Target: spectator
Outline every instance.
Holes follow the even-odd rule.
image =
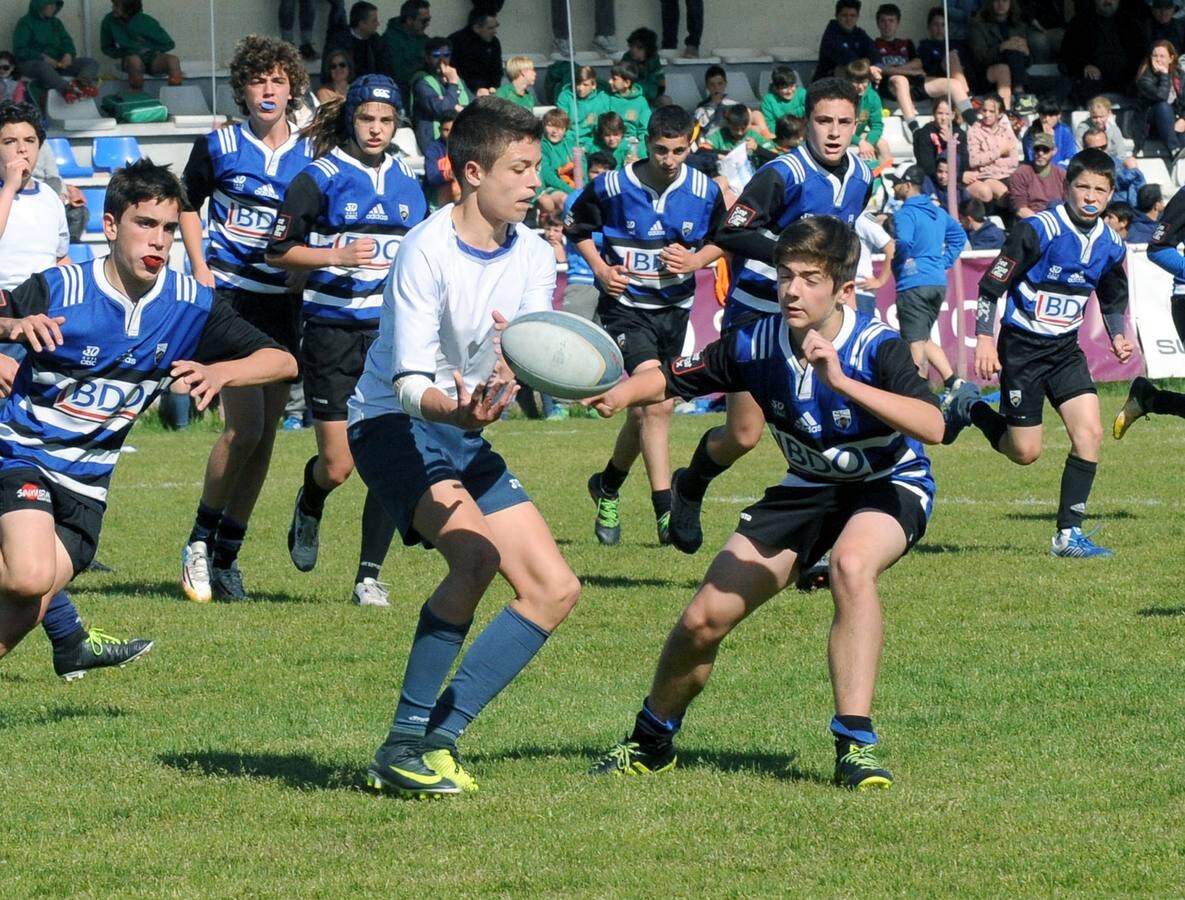
[[[896,36],[901,18],[900,8],[893,2],[878,7],[876,19],[879,36],[875,43],[881,55],[881,69],[889,90],[896,99],[909,134],[913,135],[919,127],[914,99],[947,97],[948,89],[958,105],[970,109],[967,85],[959,67],[955,69],[955,74],[948,80],[944,63],[945,51],[937,57],[939,66],[933,76],[926,69],[911,40]],[[927,29],[939,29],[938,40],[945,21],[938,6],[938,16],[932,16]],[[959,65],[955,56],[955,67]]]
[[[618,113],[610,111],[599,116],[596,129],[584,146],[586,157],[591,157],[593,153],[603,152],[612,156],[618,169],[637,159],[637,138],[626,140],[626,125]]]
[[[475,97],[493,93],[501,83],[503,68],[501,46],[497,33],[500,24],[496,15],[475,7],[470,13],[466,27],[449,35],[454,65],[468,89]]]
[[[448,39],[436,37],[429,39],[425,46],[424,67],[413,76],[411,110],[413,125],[421,151],[440,136],[439,123],[444,113],[449,112],[457,113],[471,102],[471,97],[457,71],[451,64],[451,51]]]
[[[19,105],[31,101],[25,83],[18,77],[16,57],[9,51],[3,49],[0,53],[0,103],[8,102]]]
[[[755,130],[750,127],[750,110],[742,104],[735,104],[726,109],[722,126],[707,133],[706,137],[700,137],[700,148],[713,151],[720,155],[726,155],[743,142],[747,145],[750,159],[756,165],[760,165],[757,154],[760,147],[771,151],[774,146]]]
[[[1174,156],[1185,146],[1185,97],[1182,93],[1182,74],[1178,64],[1178,56],[1173,44],[1166,40],[1158,40],[1152,44],[1148,58],[1141,64],[1136,83],[1137,96],[1144,115],[1144,126],[1149,134],[1161,140]]]
[[[860,157],[865,160],[891,161],[891,152],[887,143],[883,138],[884,122],[883,117],[883,106],[880,96],[871,86],[871,76],[869,64],[860,58],[847,66],[847,78],[855,88],[859,99],[857,110],[857,127],[852,139],[852,145],[857,147]]]
[[[1106,151],[1114,157],[1122,157],[1125,153],[1126,145],[1124,136],[1113,116],[1113,107],[1109,98],[1100,95],[1090,99],[1087,105],[1089,116],[1075,127],[1075,138],[1081,148],[1085,148],[1083,141],[1086,131],[1093,127],[1102,130],[1107,138]]]
[[[1139,189],[1145,185],[1146,179],[1137,167],[1135,159],[1131,157],[1124,158],[1110,153],[1108,132],[1088,121],[1086,130],[1082,135],[1082,149],[1094,148],[1103,150],[1111,155],[1116,168],[1116,182],[1112,200],[1121,200],[1133,206],[1137,199]]]
[[[1106,208],[1104,212],[1104,221],[1117,232],[1123,240],[1128,241],[1128,229],[1134,217],[1134,208],[1127,202],[1113,200]]]
[[[27,14],[18,20],[13,35],[13,50],[23,76],[45,90],[57,90],[67,102],[75,102],[82,97],[97,97],[98,61],[87,57],[76,57],[77,51],[71,36],[57,16],[65,0],[30,0]]]
[[[990,95],[983,100],[978,120],[967,132],[969,167],[963,174],[963,183],[967,185],[969,193],[986,204],[1006,197],[1008,192],[1008,178],[1019,165],[1021,147],[1004,111],[1003,100],[997,95]]]
[[[1093,94],[1106,93],[1126,93],[1130,91],[1143,51],[1143,38],[1138,21],[1132,16],[1116,16],[1120,0],[1094,0],[1092,5],[1076,14],[1067,27],[1061,51],[1063,69],[1076,81],[1072,95],[1079,101]]]
[[[331,50],[342,49],[350,54],[356,78],[379,73],[390,77],[393,70],[393,62],[388,45],[378,34],[380,25],[377,7],[365,0],[358,0],[350,9],[347,29],[335,32],[327,42],[325,49],[327,55]]]
[[[321,83],[316,92],[317,103],[324,103],[336,98],[345,99],[350,84],[354,79],[351,57],[345,50],[337,49],[326,52],[324,57],[320,79]]]
[[[949,103],[944,99],[937,99],[934,104],[934,116],[932,121],[919,129],[913,136],[914,155],[916,162],[929,177],[934,178],[938,160],[947,157],[948,145],[954,135],[957,170],[961,173],[967,171],[970,166],[967,151],[967,138],[964,129],[955,125]]]
[[[1055,205],[1064,198],[1065,184],[1065,169],[1051,163],[1056,149],[1053,135],[1041,132],[1033,136],[1032,143],[1033,159],[1020,164],[1009,180],[1009,202],[1013,211],[1018,218],[1028,218]]]
[[[1036,109],[1036,98],[1022,93],[1030,58],[1029,38],[1032,29],[1023,22],[1018,0],[988,0],[980,12],[971,22],[970,39],[970,51],[975,71],[983,85],[991,85],[1002,100],[1005,110],[1015,107],[1014,111],[1022,115],[1030,114]]]
[[[72,184],[66,184],[61,177],[53,152],[47,142],[42,142],[33,171],[33,178],[49,186],[60,198],[65,208],[69,235],[71,243],[78,242],[82,237],[89,219],[89,213],[84,194]]]
[[[611,57],[617,53],[614,0],[594,0],[594,47],[600,51]],[[551,0],[551,14],[553,38],[556,51],[564,57],[570,57],[572,49],[568,40],[569,26],[566,0]]]
[[[665,71],[658,53],[658,36],[651,28],[637,28],[627,38],[628,51],[621,60],[631,62],[638,68],[638,85],[648,103],[652,106],[662,105],[665,93]]]
[[[1156,41],[1164,40],[1170,42],[1174,48],[1185,49],[1185,20],[1175,17],[1176,9],[1175,0],[1150,0],[1150,17],[1142,23],[1144,31],[1144,46],[1151,48]]]
[[[762,99],[761,112],[768,129],[786,115],[802,119],[805,114],[805,89],[800,89],[797,74],[791,67],[783,65],[773,67],[769,88]]]
[[[718,127],[723,123],[723,108],[739,102],[727,96],[727,78],[724,68],[718,65],[709,65],[705,71],[704,78],[706,97],[697,106],[694,112],[694,117],[701,133]]]
[[[932,187],[930,194],[935,203],[945,209],[950,209],[951,205],[949,201],[950,187],[950,172],[948,160],[944,157],[937,158],[935,171],[930,180]],[[955,191],[954,209],[956,209],[967,200],[971,198],[965,186],[958,184]]]
[[[628,137],[641,142],[645,137],[650,115],[650,108],[638,84],[638,68],[633,62],[619,62],[612,67],[609,79],[609,109],[619,114],[626,124]]]
[[[432,19],[428,0],[404,0],[397,17],[391,17],[382,36],[388,47],[394,79],[404,97],[410,96],[411,79],[423,64],[424,51],[428,38],[426,30]]]
[[[178,57],[170,52],[176,44],[155,18],[143,12],[142,0],[112,0],[112,11],[105,16],[101,24],[101,48],[104,55],[121,61],[121,67],[127,74],[129,88],[134,91],[143,90],[145,74],[167,74],[169,85],[179,85],[184,81]]]
[[[896,245],[891,236],[871,215],[864,213],[857,217],[852,227],[861,243],[861,250],[856,272],[855,306],[857,311],[873,318],[877,317],[876,294],[889,278]],[[884,258],[880,275],[874,277],[872,255],[881,252]]]
[[[828,23],[822,36],[818,52],[818,62],[812,81],[831,76],[845,77],[846,65],[861,58],[872,67],[872,77],[879,82],[881,75],[879,67],[881,60],[880,55],[871,37],[857,25],[861,7],[861,0],[836,0],[834,19]]]
[[[1146,184],[1138,190],[1134,214],[1127,231],[1126,240],[1134,244],[1148,243],[1152,238],[1166,204],[1161,187],[1156,184]]]
[[[425,175],[429,208],[433,211],[449,203],[456,202],[460,196],[460,188],[452,168],[448,153],[448,141],[457,113],[453,111],[447,111],[441,114],[439,121],[440,136],[425,149]]]
[[[946,49],[946,19],[941,5],[930,8],[927,17],[927,37],[918,43],[916,50],[926,76],[925,87],[928,95],[940,97],[945,94],[945,80],[950,79],[949,88],[957,109],[966,125],[974,124],[976,113],[970,102],[970,90],[959,53],[952,39],[950,54]]]
[[[37,108],[31,105],[4,104],[0,109],[0,132],[4,137],[3,166],[0,170],[0,289],[11,290],[35,273],[70,262],[68,255],[69,237],[65,210],[56,191],[33,177],[34,168],[45,134]]]
[[[300,35],[299,52],[303,59],[310,61],[316,60],[320,57],[313,45],[313,28],[315,20],[314,0],[299,0],[299,19]],[[296,44],[294,29],[298,5],[297,0],[280,0],[278,12],[279,26],[281,38],[290,44]]]
[[[974,250],[997,250],[1002,247],[1006,239],[1006,233],[993,222],[986,220],[986,211],[984,205],[980,200],[969,198],[959,205],[960,222],[967,234],[969,249]]]
[[[798,147],[805,138],[805,123],[802,117],[786,114],[776,120],[774,132],[774,143],[779,153],[787,153]]]
[[[543,215],[559,217],[568,194],[575,189],[573,154],[575,146],[574,137],[569,129],[570,117],[563,109],[556,107],[543,115],[544,139],[541,143],[541,162],[539,170],[541,185],[536,195],[537,206]]]
[[[685,39],[683,55],[686,58],[698,58],[703,28],[703,0],[685,0],[687,19],[687,35]],[[662,31],[662,49],[678,49],[679,17],[679,0],[660,0]]]
[[[575,113],[574,125],[578,141],[583,142],[594,132],[599,116],[610,109],[609,95],[600,89],[595,68],[588,66],[579,66],[576,71],[575,105],[573,101],[573,91],[571,85],[566,85],[560,90],[555,104],[572,117]]]
[[[516,54],[507,60],[505,70],[507,81],[496,90],[496,95],[532,111],[537,104],[533,89],[537,75],[534,63],[530,57]]]
[[[1052,98],[1046,97],[1038,100],[1037,115],[1024,137],[1022,142],[1026,159],[1033,159],[1032,148],[1033,137],[1040,132],[1051,136],[1054,142],[1054,151],[1052,164],[1064,168],[1077,150],[1073,132],[1069,125],[1062,121],[1062,113],[1058,102]]]
[[[1073,9],[1062,0],[1019,0],[1023,19],[1029,25],[1030,37],[1031,63],[1057,63],[1067,21],[1067,8]]]

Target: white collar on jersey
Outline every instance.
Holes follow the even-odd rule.
[[[239,128],[241,136],[260,151],[266,161],[266,173],[273,176],[277,173],[280,160],[303,139],[300,132],[293,123],[289,122],[290,133],[288,140],[273,150],[255,135],[248,121],[240,124]]]
[[[104,265],[106,257],[94,259],[92,264],[95,283],[102,294],[121,307],[124,313],[125,332],[128,337],[139,335],[140,323],[144,307],[159,296],[163,289],[167,278],[172,277],[170,270],[166,268],[161,271],[151,289],[134,302],[112,285],[106,275]]]
[[[790,328],[780,314],[781,322],[779,338],[781,349],[788,364],[795,373],[797,382],[797,395],[801,398],[813,396],[814,367],[809,363],[802,364],[790,341]],[[839,330],[832,342],[837,351],[851,338],[856,322],[856,312],[846,304],[841,307],[843,321]]]
[[[624,166],[625,176],[631,183],[648,193],[652,198],[656,210],[660,213],[664,211],[666,199],[671,193],[679,188],[686,180],[688,176],[688,168],[686,164],[681,165],[679,173],[660,195],[652,188],[642,182],[637,176],[634,170],[634,164]]]
[[[338,162],[351,166],[367,174],[373,183],[376,193],[381,194],[385,193],[385,178],[395,162],[392,154],[384,152],[383,160],[377,168],[365,165],[339,147],[335,147],[329,153]]]

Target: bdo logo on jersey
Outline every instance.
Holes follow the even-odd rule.
[[[383,270],[389,269],[398,251],[402,236],[392,236],[377,234],[366,234],[344,233],[337,236],[334,241],[333,247],[344,247],[363,239],[368,239],[374,241],[376,245],[375,257],[352,268]]]
[[[55,409],[71,417],[90,422],[104,423],[114,419],[133,421],[152,399],[152,390],[158,382],[134,383],[112,380],[97,379],[90,381],[78,381],[63,388],[53,403]]]
[[[17,499],[26,502],[43,502],[47,503],[51,502],[51,496],[49,491],[43,487],[33,483],[24,483],[16,492]]]

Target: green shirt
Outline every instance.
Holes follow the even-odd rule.
[[[629,90],[620,94],[609,94],[609,110],[618,113],[626,123],[626,137],[635,137],[641,140],[645,137],[650,116],[650,107],[637,84],[631,86]]]
[[[630,141],[627,135],[620,143],[617,148],[613,149],[603,144],[596,137],[591,137],[584,142],[584,148],[586,164],[589,155],[595,152],[607,152],[613,156],[618,169],[623,168],[630,149]],[[640,153],[640,149],[635,152]]]
[[[610,111],[610,104],[609,95],[598,89],[584,99],[576,98],[578,121],[573,125],[578,127],[582,142],[595,132],[598,117],[604,113]],[[570,116],[572,115],[573,92],[570,86],[566,86],[561,89],[556,100],[556,106]]]
[[[100,40],[102,52],[112,58],[119,59],[132,54],[143,57],[146,63],[157,54],[170,51],[175,48],[175,42],[153,17],[141,12],[128,19],[117,18],[113,13],[109,13],[102,19]]]
[[[879,94],[869,85],[861,96],[857,111],[857,127],[852,139],[852,145],[858,145],[862,139],[873,145],[879,141],[883,133],[883,105]]]
[[[40,59],[44,55],[56,60],[61,59],[66,54],[77,56],[75,44],[58,16],[45,17],[41,16],[41,10],[46,4],[45,0],[30,0],[27,14],[18,20],[13,32],[12,43],[12,51],[18,62]],[[63,5],[62,0],[57,0],[56,5],[59,13]]]
[[[400,26],[398,17],[392,17],[388,22],[387,28],[382,37],[390,50],[393,66],[393,78],[402,91],[407,93],[412,77],[424,66],[424,51],[428,38],[426,34],[417,35],[408,33]]]
[[[771,133],[775,131],[776,121],[786,115],[790,115],[800,118],[805,118],[805,90],[799,87],[789,101],[784,101],[772,91],[767,92],[763,98],[760,109],[765,118],[767,127]]]
[[[757,147],[777,152],[776,147],[756,131],[748,129],[740,140],[735,140],[723,129],[714,129],[707,134],[706,141],[712,149],[722,154],[726,154],[734,149],[742,142],[752,138],[755,142]],[[755,160],[754,153],[749,152],[750,159]]]
[[[525,93],[521,95],[516,92],[512,83],[508,82],[500,86],[495,93],[499,97],[506,99],[532,112],[536,104],[535,96],[530,88],[526,89]]]
[[[665,93],[665,70],[662,65],[661,58],[656,55],[638,64],[627,52],[621,60],[632,62],[639,68],[639,78],[636,84],[649,104],[653,104],[661,94]]]
[[[575,142],[572,133],[568,131],[559,143],[553,143],[545,137],[541,143],[541,152],[540,177],[542,184],[540,191],[561,191],[568,194],[575,189],[559,175],[559,169],[572,161]]]

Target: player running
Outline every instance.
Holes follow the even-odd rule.
[[[1097,392],[1077,336],[1090,295],[1096,293],[1113,354],[1121,363],[1130,359],[1134,348],[1124,335],[1128,291],[1124,242],[1101,218],[1114,190],[1115,174],[1113,160],[1102,151],[1090,148],[1074,155],[1067,166],[1064,204],[1015,223],[1000,254],[981,280],[976,322],[976,372],[984,381],[999,373],[1002,412],[996,412],[976,394],[956,393],[944,412],[948,423],[943,443],[951,443],[969,423],[980,429],[992,447],[1019,465],[1033,464],[1042,453],[1042,410],[1047,397],[1065,424],[1071,444],[1062,475],[1055,536],[1051,540],[1051,554],[1064,557],[1110,557],[1114,552],[1095,543],[1081,528],[1098,463],[1102,432]],[[996,305],[1000,297],[1007,297],[998,342],[993,340]]]
[[[285,188],[312,159],[310,144],[296,130],[294,117],[309,83],[305,65],[296,48],[280,39],[251,34],[237,44],[230,65],[231,86],[245,122],[216,130],[196,140],[183,176],[189,205],[181,217],[181,232],[195,278],[230,303],[239,314],[295,356],[300,351],[299,298],[287,288],[287,273],[265,263],[265,250]],[[237,560],[256,501],[268,473],[277,428],[289,394],[285,383],[228,389],[221,397],[225,428],[211,450],[195,520],[182,553],[181,589],[190,600],[205,604],[214,596],[231,601],[248,599]],[[203,252],[200,208],[209,199],[209,257]]]
[[[455,742],[479,713],[525,667],[576,604],[581,585],[560,554],[549,528],[517,479],[480,433],[483,427],[497,421],[516,393],[511,374],[496,352],[496,327],[522,313],[551,309],[556,267],[551,247],[522,225],[539,184],[541,123],[530,111],[493,96],[479,98],[458,115],[449,142],[449,157],[461,187],[461,201],[443,207],[406,235],[384,293],[379,337],[368,354],[365,371],[350,402],[350,444],[360,475],[393,517],[406,545],[421,543],[439,550],[449,571],[421,609],[391,730],[367,771],[370,786],[415,795],[475,792],[477,783],[461,764]],[[479,602],[496,575],[500,573],[515,595],[472,642],[447,688],[440,689],[461,649]]]
[[[287,541],[292,561],[301,572],[311,571],[317,562],[320,525],[327,496],[347,479],[355,467],[347,439],[347,402],[364,368],[367,352],[377,336],[384,284],[405,233],[424,218],[427,208],[421,184],[408,166],[388,151],[400,116],[400,95],[392,78],[372,74],[353,81],[344,100],[324,103],[308,128],[317,158],[288,185],[267,252],[267,263],[295,272],[308,272],[304,290],[302,363],[305,394],[314,422],[318,453],[305,463],[303,485],[297,493]],[[357,605],[389,607],[387,588],[377,580],[395,529],[378,498],[369,491],[362,511],[361,550],[352,597]]]
[[[826,77],[811,84],[806,93],[806,140],[797,148],[766,164],[757,172],[727,214],[726,221],[712,239],[721,249],[732,252],[734,276],[724,314],[722,332],[745,325],[751,320],[778,311],[778,294],[773,255],[779,233],[790,223],[806,216],[828,214],[837,216],[851,226],[866,206],[871,190],[872,175],[850,143],[857,124],[856,110],[860,99],[849,81]],[[704,433],[687,468],[676,470],[672,483],[671,542],[681,551],[694,554],[703,541],[699,514],[708,484],[759,443],[764,423],[760,408],[745,392],[728,394],[727,422]]]
[[[836,744],[835,782],[853,789],[888,788],[893,780],[878,758],[871,709],[882,644],[882,614],[875,581],[923,536],[932,508],[935,484],[921,442],[938,443],[944,428],[937,401],[919,375],[908,346],[894,330],[852,309],[860,245],[854,230],[833,216],[818,216],[794,221],[780,234],[774,253],[781,315],[751,319],[698,353],[640,373],[591,403],[605,417],[632,405],[722,391],[747,391],[761,411],[790,466],[784,479],[741,514],[739,526],[709,567],[703,583],[669,635],[632,732],[592,768],[596,774],[652,774],[674,768],[677,759],[674,738],[692,701],[704,689],[722,641],[743,619],[796,580],[797,573],[831,551],[830,578],[835,611],[827,649],[836,711],[830,725]]]
[[[165,168],[144,160],[114,172],[107,187],[103,223],[111,255],[83,265],[57,267],[33,276],[11,292],[0,292],[0,340],[20,340],[30,345],[0,419],[0,657],[9,651],[40,621],[50,599],[93,559],[106,503],[108,485],[122,445],[134,421],[174,379],[204,408],[223,387],[268,383],[296,376],[296,359],[236,315],[228,302],[215,302],[214,293],[190,277],[165,269],[184,197],[180,182]]]
[[[597,313],[601,323],[622,348],[626,371],[633,374],[681,354],[695,291],[695,272],[719,258],[724,251],[708,241],[724,221],[725,208],[719,187],[703,173],[684,164],[690,150],[694,121],[681,107],[669,106],[656,109],[647,127],[646,158],[595,180],[582,191],[565,220],[567,234],[594,272],[601,287]],[[597,508],[594,531],[601,544],[616,544],[620,539],[620,489],[640,452],[646,467],[660,544],[668,544],[671,497],[668,440],[674,401],[631,409],[619,432],[613,453],[604,470],[590,477],[588,488]],[[599,250],[592,236],[599,231],[605,236]]]

